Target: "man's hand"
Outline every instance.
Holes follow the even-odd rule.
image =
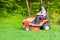
[[[42,13],[40,12],[35,15],[40,15]]]
[[[42,12],[40,15],[43,16]]]
[[[43,16],[43,14],[42,13],[38,13],[35,15],[39,15]]]

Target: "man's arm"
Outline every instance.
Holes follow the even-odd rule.
[[[40,12],[35,15],[40,15],[41,14],[41,10]]]

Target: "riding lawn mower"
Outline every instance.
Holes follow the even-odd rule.
[[[24,19],[23,22],[23,28],[22,26],[23,30],[41,30],[39,29],[49,30],[50,28],[49,20],[45,18],[46,19],[40,19],[39,24],[34,24],[33,22],[35,19],[35,17],[29,17],[31,18]]]

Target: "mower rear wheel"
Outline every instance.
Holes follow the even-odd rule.
[[[49,30],[50,28],[50,24],[47,22],[48,23],[44,23],[43,28],[45,30]]]
[[[29,26],[25,26],[24,29],[25,30],[30,30],[30,27]]]

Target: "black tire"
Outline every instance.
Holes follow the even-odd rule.
[[[29,26],[25,26],[24,29],[25,30],[30,30],[30,27]]]
[[[49,22],[45,22],[47,23],[44,23],[43,28],[45,30],[49,30],[50,29],[50,25]]]

